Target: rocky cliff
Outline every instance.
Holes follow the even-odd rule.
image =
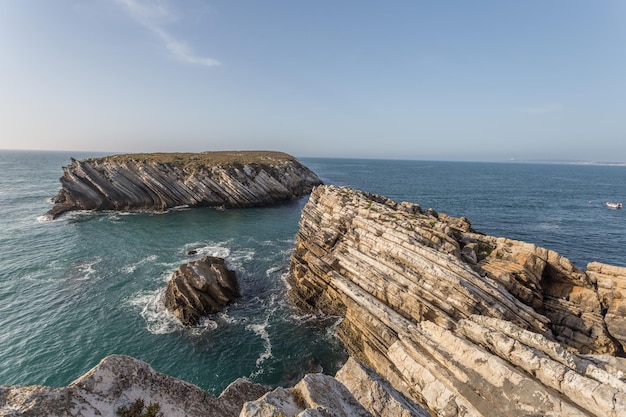
[[[62,188],[53,200],[56,204],[48,213],[53,219],[70,210],[151,210],[160,211],[179,206],[210,206],[243,207],[269,205],[294,199],[310,192],[313,186],[321,184],[321,180],[311,171],[292,156],[278,152],[256,151],[227,152],[132,154],[82,160],[72,160],[71,164],[63,168],[63,175],[60,179]]]
[[[165,417],[323,417],[327,416],[346,417],[427,417],[426,411],[394,389],[371,370],[354,359],[350,359],[335,377],[322,374],[308,374],[293,388],[278,388],[270,392],[264,387],[241,378],[228,386],[218,398],[195,386],[154,371],[148,364],[128,356],[114,355],[108,357],[87,373],[66,387],[56,389],[42,386],[0,386],[0,417],[114,417],[122,409],[130,409],[140,401],[144,408],[154,405],[158,406],[159,414]]]
[[[626,269],[592,263],[585,272],[555,252],[526,243],[476,233],[466,218],[454,218],[408,203],[399,204],[383,197],[337,187],[323,186],[315,189],[303,211],[291,264],[290,297],[301,307],[346,317],[337,331],[350,353],[372,367],[397,389],[436,416],[626,416],[626,364],[622,358],[625,339],[624,304]]]
[[[31,417],[114,417],[121,407],[129,407],[137,400],[141,400],[147,405],[157,403],[163,416],[174,417],[238,416],[244,403],[258,398],[269,390],[241,378],[228,386],[218,399],[198,387],[154,371],[148,364],[127,356],[113,355],[102,360],[100,364],[66,387],[56,389],[42,386],[0,386],[0,416]]]

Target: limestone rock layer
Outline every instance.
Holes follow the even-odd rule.
[[[240,295],[238,282],[234,271],[228,269],[223,258],[208,256],[199,260],[183,264],[174,272],[167,285],[164,303],[167,309],[179,319],[183,325],[191,326],[197,324],[203,316],[221,311],[229,303]]]
[[[370,366],[397,389],[436,416],[626,416],[626,365],[623,359],[624,330],[621,297],[626,269],[593,264],[588,272],[579,269],[558,253],[527,243],[487,236],[476,232],[466,218],[454,218],[408,203],[397,203],[383,197],[340,187],[324,186],[315,189],[303,211],[291,261],[290,296],[295,303],[304,308],[345,317],[338,329],[340,338],[351,354]]]
[[[350,359],[335,377],[322,374],[308,374],[292,388],[277,388],[270,392],[264,387],[241,378],[230,384],[218,398],[193,385],[154,371],[148,364],[127,356],[113,355],[104,359],[90,371],[66,387],[58,388],[39,386],[0,386],[0,417],[115,417],[122,408],[130,409],[140,401],[146,406],[157,404],[163,417],[314,417],[425,417],[429,415],[426,411],[394,389],[371,370],[354,359]]]
[[[16,386],[0,386],[0,416],[39,417],[115,417],[121,407],[132,405],[137,400],[142,400],[147,405],[157,403],[163,416],[174,417],[205,417],[212,416],[237,417],[244,403],[258,398],[267,392],[266,388],[243,379],[238,379],[226,388],[218,399],[196,386],[154,371],[148,364],[128,356],[112,355],[102,360],[100,364],[66,387],[58,388],[39,386],[20,387]]]
[[[82,160],[72,160],[71,164],[63,168],[63,175],[60,179],[62,188],[53,200],[56,204],[48,213],[53,219],[70,210],[147,210],[161,211],[180,206],[212,206],[239,207],[262,206],[291,200],[309,193],[314,186],[321,184],[321,180],[314,173],[292,156],[279,152],[208,152],[193,154],[132,154]]]

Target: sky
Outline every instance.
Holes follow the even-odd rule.
[[[0,149],[23,149],[119,152],[183,152],[256,149],[279,150],[300,157],[336,157],[487,161],[519,159],[551,159],[626,162],[626,0],[479,0],[473,1],[271,0],[0,0]]]

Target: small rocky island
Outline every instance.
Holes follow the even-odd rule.
[[[240,296],[239,287],[235,272],[227,268],[224,258],[206,256],[204,258],[181,265],[173,274],[168,283],[166,290],[164,303],[167,309],[186,326],[192,326],[197,325],[202,317],[211,314],[222,311],[225,306]]]
[[[62,188],[53,200],[55,206],[46,214],[54,219],[67,211],[82,210],[163,211],[180,206],[248,207],[269,205],[292,200],[309,193],[313,187],[322,183],[318,176],[293,157],[285,153],[266,151],[223,151],[219,152],[129,154],[79,160],[72,160],[70,165],[63,167],[63,175],[60,179]]]
[[[625,417],[626,411],[626,268],[591,262],[583,271],[555,252],[528,243],[481,234],[464,218],[456,218],[410,203],[398,203],[384,197],[341,187],[321,186],[314,189],[302,213],[290,266],[289,297],[301,309],[344,317],[337,332],[351,356],[335,376],[308,373],[295,387],[269,389],[238,379],[217,398],[185,382],[158,373],[140,360],[114,355],[65,388],[0,386],[0,416],[114,416],[117,410],[139,401],[146,404],[158,403],[163,416],[301,417],[326,416],[426,417],[579,416]]]

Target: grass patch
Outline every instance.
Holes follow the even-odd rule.
[[[450,229],[452,233],[452,234],[457,241],[461,240],[463,236],[462,232],[458,229],[451,227]]]
[[[296,159],[292,156],[282,152],[268,151],[208,151],[197,153],[147,153],[125,154],[114,155],[97,158],[90,158],[86,161],[95,162],[123,162],[136,161],[160,163],[183,168],[196,168],[238,164],[243,165],[253,164],[278,165]]]
[[[478,245],[478,249],[476,252],[479,261],[484,259],[491,255],[492,251],[493,252],[494,248],[488,245],[482,243]]]

